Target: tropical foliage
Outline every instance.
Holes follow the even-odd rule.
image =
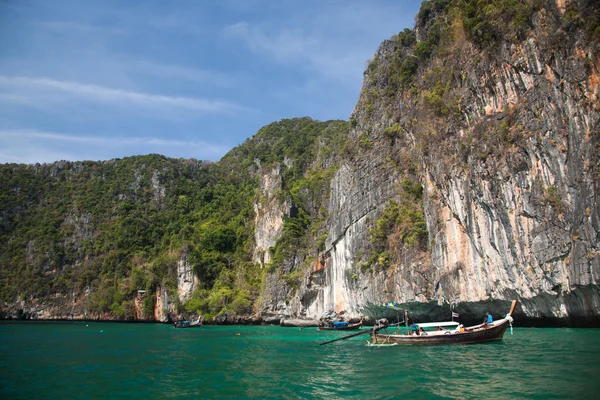
[[[139,156],[100,162],[91,161],[28,165],[5,164],[0,166],[0,297],[5,302],[46,298],[88,292],[86,310],[99,313],[109,312],[120,318],[133,317],[133,300],[138,290],[149,292],[143,303],[143,314],[152,316],[156,288],[165,287],[176,299],[177,263],[184,260],[190,263],[201,285],[188,303],[179,305],[180,311],[201,312],[214,315],[227,311],[239,314],[249,313],[260,288],[262,270],[251,262],[254,219],[253,204],[258,194],[258,177],[263,168],[280,162],[283,166],[284,193],[292,198],[298,212],[287,220],[285,233],[279,248],[284,251],[286,244],[301,236],[310,224],[310,198],[319,195],[334,165],[315,165],[315,159],[330,160],[336,148],[340,148],[349,125],[342,121],[320,122],[304,118],[279,121],[264,128],[217,163],[168,158],[158,155]]]

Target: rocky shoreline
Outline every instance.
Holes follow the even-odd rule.
[[[539,296],[529,299],[520,299],[519,304],[513,315],[515,319],[515,326],[528,327],[560,327],[583,328],[600,328],[600,317],[591,312],[590,308],[600,301],[600,293],[596,286],[578,288],[570,293],[556,298],[552,296],[543,297]],[[2,308],[0,312],[0,320],[39,321],[82,321],[136,323],[170,323],[179,318],[196,320],[199,316],[190,312],[177,315],[167,315],[166,320],[125,318],[120,318],[110,313],[98,314],[82,311],[53,313],[47,310],[20,308]],[[294,318],[283,315],[235,315],[228,312],[204,321],[204,325],[279,325],[283,327],[319,327],[319,320],[312,318]],[[490,301],[456,303],[451,309],[460,315],[460,321],[468,325],[480,323],[486,312],[490,312],[495,319],[502,318],[509,308],[510,302],[503,300],[489,300]],[[399,304],[395,307],[409,310],[409,322],[443,321],[449,319],[450,309],[449,304],[410,302],[412,303]],[[369,304],[363,309],[364,317],[363,325],[370,326],[379,318],[386,318],[392,322],[405,319],[403,313],[382,305]],[[350,323],[357,322],[357,318],[339,316]]]

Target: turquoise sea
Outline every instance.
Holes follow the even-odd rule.
[[[353,332],[321,332],[313,328],[286,328],[275,326],[209,326],[191,329],[176,329],[169,325],[83,322],[0,322],[0,399],[159,399],[176,398],[293,399],[297,398],[336,399],[346,398],[383,399],[409,398],[414,399],[600,399],[600,330],[584,329],[515,328],[512,337],[508,331],[502,342],[486,344],[416,347],[399,346],[379,348],[365,346],[366,334],[320,347],[320,342],[347,335]]]

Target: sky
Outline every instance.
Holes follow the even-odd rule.
[[[280,119],[307,116],[317,120],[348,119],[358,99],[365,68],[381,42],[407,27],[412,28],[421,2],[415,0],[148,0],[0,0],[0,163],[48,163],[60,160],[102,160],[154,153],[170,157],[217,161],[230,150],[252,136],[263,126]]]

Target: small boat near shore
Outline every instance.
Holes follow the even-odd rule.
[[[405,344],[424,345],[435,344],[465,344],[497,341],[502,340],[504,334],[507,328],[512,325],[513,320],[512,315],[517,304],[517,300],[514,300],[508,313],[504,318],[490,323],[486,322],[475,326],[465,327],[461,324],[454,321],[422,323],[420,324],[416,323],[405,333],[396,333],[390,334],[379,332],[381,330],[385,330],[386,325],[375,326],[371,333],[371,340],[370,344]]]
[[[351,324],[348,323],[344,321],[340,321],[332,322],[328,325],[319,326],[317,330],[341,330],[345,331],[350,330],[356,330],[361,328],[362,324],[362,319],[359,323]]]
[[[195,321],[191,322],[189,320],[183,319],[178,320],[174,322],[174,327],[177,328],[188,328],[201,327],[203,323],[204,317],[202,316]]]

